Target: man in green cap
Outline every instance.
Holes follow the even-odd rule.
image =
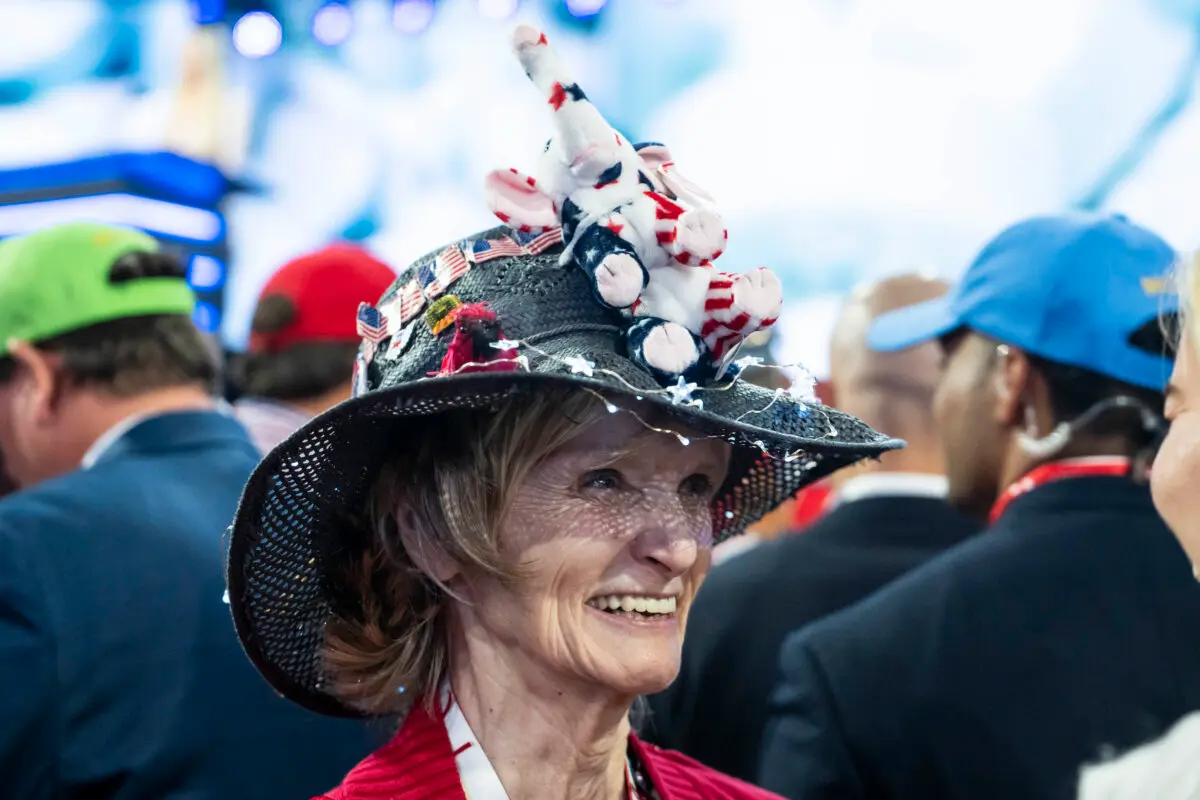
[[[160,252],[154,239],[140,232],[92,224],[74,224],[52,228],[0,242],[0,445],[9,475],[24,489],[92,462],[137,420],[165,412],[212,410],[211,388],[218,373],[217,357],[189,319],[195,299],[176,260]]]
[[[219,371],[216,353],[190,321],[194,299],[181,264],[142,232],[75,222],[0,242],[0,461],[20,490],[0,501],[0,686],[0,795],[17,800],[48,797],[165,798],[235,797],[252,784],[267,798],[308,797],[326,789],[372,748],[367,731],[357,724],[316,718],[274,696],[240,651],[223,597],[221,537],[258,455],[240,424],[218,411],[211,394]]]

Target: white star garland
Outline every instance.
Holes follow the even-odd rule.
[[[739,371],[749,368],[764,365],[764,359],[756,356],[745,356],[733,362],[739,369]]]
[[[564,364],[570,367],[573,374],[581,374],[587,377],[594,377],[594,372],[595,364],[581,356],[571,356],[562,360]]]
[[[678,405],[683,404],[703,408],[703,402],[692,397],[693,392],[697,389],[697,384],[686,381],[681,375],[675,385],[666,388],[666,393],[670,396],[673,405]]]
[[[815,403],[818,399],[815,392],[817,380],[808,370],[798,365],[788,365],[782,369],[790,382],[786,392],[790,398],[806,403]]]
[[[746,412],[732,421],[738,422],[748,415],[764,413],[785,396],[821,413],[828,420],[815,393],[816,380],[809,371],[799,365],[770,365],[758,356],[745,356],[731,363],[740,369],[727,384],[711,387],[700,387],[680,376],[675,384],[658,390],[648,390],[631,385],[618,373],[596,367],[595,363],[581,356],[557,356],[521,340],[502,339],[489,346],[501,351],[527,350],[569,368],[571,373],[593,377],[599,372],[621,383],[641,402],[648,395],[659,395],[671,398],[671,404],[703,409],[703,400],[694,396],[696,392],[729,391],[741,381],[741,370],[753,367],[779,370],[789,378],[789,387],[777,389],[768,404],[762,408]],[[607,412],[613,414],[623,411],[631,414],[647,429],[673,436],[684,446],[690,445],[692,440],[676,431],[652,426],[633,410],[622,408],[600,393],[587,389],[603,402]],[[773,454],[761,439],[751,443],[766,457],[792,463],[807,455],[806,450],[800,449],[779,456]],[[511,361],[527,372],[530,368],[528,357],[523,353],[517,356],[496,361]],[[817,462],[811,459],[802,465],[805,470],[817,468]],[[836,430],[830,423],[825,436],[834,437],[838,435]],[[484,366],[494,362],[472,363],[463,366]],[[704,436],[705,439],[728,439],[721,436]]]

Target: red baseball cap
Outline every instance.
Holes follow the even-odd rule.
[[[285,327],[273,333],[251,332],[248,350],[253,353],[278,352],[297,343],[331,342],[357,343],[360,338],[357,332],[357,313],[360,302],[376,303],[396,277],[393,269],[363,249],[348,244],[338,243],[288,262],[271,277],[259,295],[259,304],[268,297],[281,296],[290,300],[295,309],[294,319]]]

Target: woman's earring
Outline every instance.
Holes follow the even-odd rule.
[[[1193,564],[1193,575],[1196,580],[1200,582],[1200,565]]]

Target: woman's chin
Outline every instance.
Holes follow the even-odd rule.
[[[631,668],[625,665],[615,666],[603,670],[599,678],[604,685],[624,696],[641,696],[654,694],[664,690],[672,683],[678,673],[678,663],[673,661],[669,664],[645,664]]]
[[[639,641],[609,642],[592,640],[595,656],[591,661],[594,675],[601,683],[624,694],[633,695],[653,694],[667,688],[677,676],[680,668],[680,649],[677,641],[666,641],[656,644]]]

